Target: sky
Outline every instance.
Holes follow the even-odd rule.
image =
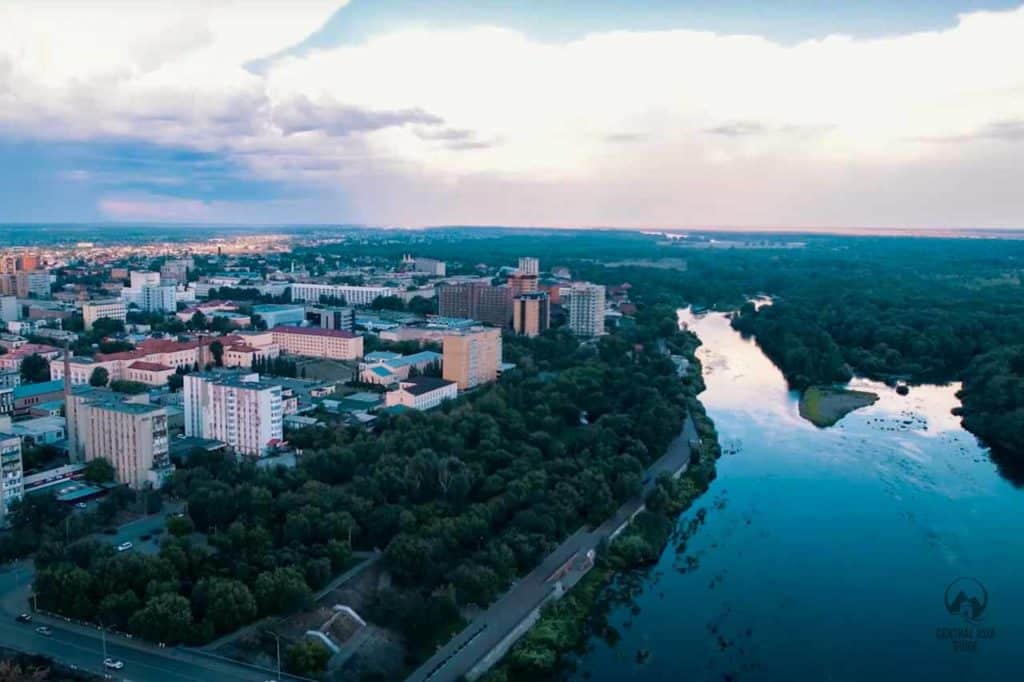
[[[664,228],[1024,228],[1024,7],[1019,0],[835,0],[558,0],[390,0],[102,1],[0,0],[0,222],[336,223],[385,226],[478,225]]]

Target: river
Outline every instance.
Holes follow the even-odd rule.
[[[718,463],[718,476],[704,496],[679,519],[678,530],[693,529],[684,543],[671,542],[654,568],[632,581],[636,592],[610,609],[607,621],[618,635],[616,644],[594,635],[577,661],[572,680],[727,680],[772,681],[1005,680],[1020,676],[1019,652],[1024,640],[1024,493],[1001,477],[986,451],[949,411],[958,404],[955,385],[914,387],[905,397],[881,383],[855,378],[850,387],[879,393],[877,404],[854,412],[829,429],[819,429],[799,417],[797,395],[788,390],[782,374],[752,341],[743,339],[720,313],[696,316],[682,310],[679,317],[699,336],[707,390],[700,397],[718,429],[725,453]],[[960,593],[976,601],[962,613],[949,612]]]

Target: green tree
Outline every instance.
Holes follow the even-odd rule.
[[[190,517],[185,515],[173,516],[166,521],[166,528],[168,533],[176,537],[186,537],[194,531],[195,527]]]
[[[152,597],[147,601],[145,607],[130,618],[129,628],[135,633],[150,641],[166,643],[170,644],[190,641],[195,633],[190,604],[186,598],[177,594],[163,593]]]
[[[312,593],[302,574],[296,568],[278,568],[260,574],[255,581],[254,592],[260,613],[265,615],[290,613],[308,607],[312,602]]]
[[[223,366],[223,361],[224,347],[221,341],[215,340],[210,345],[210,350],[215,362],[216,366],[220,367]],[[216,319],[222,319],[221,317]]]
[[[37,383],[50,381],[49,362],[38,354],[34,353],[22,359],[20,370],[22,383]]]
[[[108,459],[100,457],[90,460],[86,465],[83,475],[86,480],[93,483],[103,483],[114,480],[116,472],[114,467]]]
[[[285,658],[287,671],[292,674],[305,677],[317,677],[323,673],[330,658],[330,652],[322,645],[311,640],[303,640],[288,647]]]
[[[192,594],[193,611],[197,620],[205,619],[211,622],[216,633],[224,633],[232,631],[254,619],[257,612],[256,602],[248,587],[240,581],[226,578],[205,578],[200,580]]]
[[[102,387],[106,386],[109,380],[109,373],[107,369],[103,367],[96,367],[92,372],[90,376],[89,383],[91,386],[98,387]]]

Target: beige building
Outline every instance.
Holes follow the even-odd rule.
[[[289,354],[340,360],[357,360],[363,356],[363,338],[350,332],[339,330],[306,327],[278,326],[273,329],[273,339],[282,352]]]
[[[516,334],[533,337],[541,334],[550,327],[550,307],[547,293],[534,293],[517,297],[513,302],[513,328]]]
[[[84,325],[85,329],[91,329],[96,320],[103,318],[116,319],[123,322],[126,318],[126,307],[124,302],[120,300],[103,300],[101,301],[87,301],[82,304],[82,309]]]
[[[447,334],[443,341],[443,378],[455,382],[461,391],[496,380],[502,355],[501,329],[494,328],[474,327],[467,330]]]
[[[173,469],[169,456],[167,413],[166,407],[149,404],[146,396],[124,397],[107,390],[82,387],[70,396],[67,405],[67,421],[69,448],[72,462],[86,462],[99,458],[107,459],[114,467],[118,481],[136,489],[161,486]]]

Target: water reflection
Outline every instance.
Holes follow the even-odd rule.
[[[1024,591],[1015,572],[1024,562],[1024,496],[1002,477],[974,437],[963,430],[950,411],[956,404],[956,385],[913,387],[906,397],[878,382],[856,378],[851,387],[878,393],[879,402],[850,414],[830,429],[819,429],[799,417],[797,395],[788,389],[780,371],[749,341],[732,330],[725,315],[681,313],[681,320],[699,335],[707,389],[701,398],[720,431],[725,453],[719,464],[719,477],[699,503],[680,518],[677,534],[653,571],[634,577],[622,603],[608,613],[616,644],[595,638],[579,661],[575,679],[798,680],[886,680],[901,676],[932,680],[1002,679],[1015,669],[1015,644],[1024,634]],[[982,579],[993,598],[987,621],[998,633],[973,655],[954,652],[949,641],[937,640],[936,629],[958,625],[942,603],[945,585],[962,574]],[[636,655],[640,648],[651,653],[641,664]]]

